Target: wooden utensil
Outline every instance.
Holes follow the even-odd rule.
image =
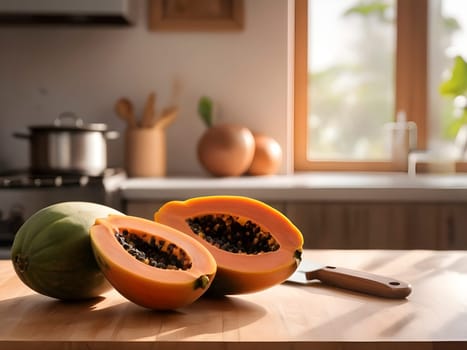
[[[162,113],[160,118],[155,122],[153,126],[154,128],[165,129],[168,125],[172,123],[176,117],[178,111],[178,107],[172,106],[164,109]]]
[[[350,290],[387,298],[401,299],[407,297],[411,292],[411,285],[393,278],[345,268],[332,266],[325,266],[306,260],[302,261],[297,270],[293,275],[289,277],[287,281],[302,284],[311,284],[313,280],[318,280],[325,284]]]
[[[176,78],[174,79],[172,86],[172,91],[169,103],[171,105],[177,105],[179,102],[182,86],[180,79]]]
[[[115,110],[118,116],[123,120],[127,122],[128,127],[134,128],[137,127],[136,117],[135,117],[133,104],[132,103],[128,98],[121,98],[119,99],[118,99],[115,106]]]
[[[145,128],[153,126],[155,121],[155,106],[156,96],[154,92],[151,92],[148,96],[145,106],[142,119],[140,125],[140,126]]]

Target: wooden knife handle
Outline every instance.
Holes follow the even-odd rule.
[[[401,299],[407,297],[411,292],[411,287],[409,284],[393,278],[345,268],[330,266],[326,266],[322,268],[314,271],[306,272],[307,280],[317,279],[326,284],[355,291],[382,297]]]

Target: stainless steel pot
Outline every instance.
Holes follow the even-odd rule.
[[[30,140],[30,163],[31,171],[35,173],[69,173],[89,175],[93,176],[100,175],[107,167],[107,140],[115,139],[119,137],[118,131],[107,131],[107,124],[99,123],[84,124],[83,120],[72,113],[67,112],[62,114],[54,121],[53,125],[38,125],[29,127],[30,134],[15,133],[14,137],[24,138]]]

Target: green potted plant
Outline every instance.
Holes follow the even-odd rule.
[[[455,108],[456,118],[448,125],[448,133],[451,137],[456,135],[461,127],[467,123],[467,63],[461,56],[457,56],[454,58],[453,67],[450,76],[440,84],[439,91],[441,95],[453,99]]]

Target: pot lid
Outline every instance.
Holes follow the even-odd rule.
[[[107,124],[103,123],[84,123],[83,119],[72,112],[63,112],[54,120],[53,124],[47,125],[37,125],[29,126],[29,129],[33,131],[67,131],[71,132],[78,131],[95,131],[104,132],[108,130]]]

